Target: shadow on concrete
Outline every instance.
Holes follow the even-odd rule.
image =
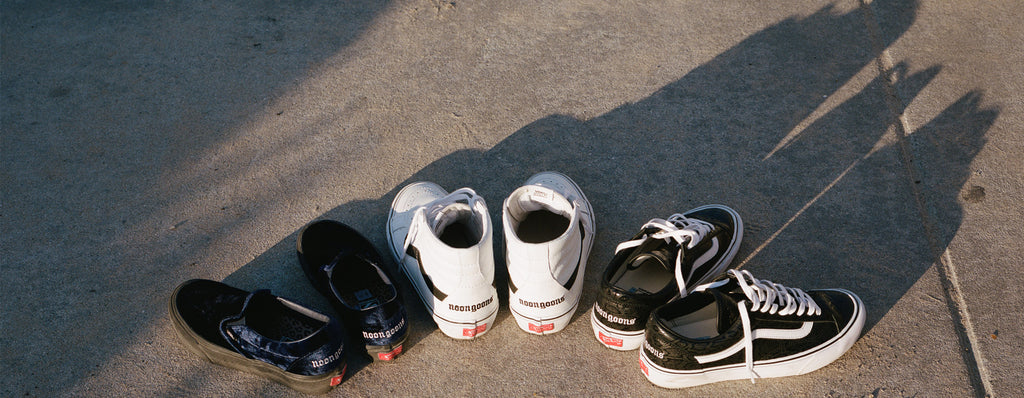
[[[166,293],[153,294],[153,282],[172,275],[184,252],[202,249],[211,239],[199,238],[188,244],[173,244],[167,233],[182,223],[153,227],[167,221],[159,210],[167,201],[164,176],[197,160],[191,148],[210,148],[233,138],[240,119],[245,123],[280,95],[308,77],[313,68],[348,48],[391,2],[370,0],[323,3],[303,1],[186,1],[179,2],[107,1],[3,2],[0,19],[3,139],[0,178],[3,188],[3,292],[15,310],[4,310],[0,327],[7,335],[0,344],[4,372],[25,375],[0,382],[2,395],[38,394],[48,388],[67,388],[99,371],[102,365],[166,314]]]
[[[734,265],[751,270],[756,276],[802,288],[843,287],[859,293],[867,305],[869,331],[936,260],[928,247],[911,184],[921,184],[910,179],[894,135],[894,111],[887,105],[884,79],[856,82],[855,76],[878,76],[861,9],[841,14],[828,5],[812,15],[787,19],[755,34],[639,102],[626,104],[588,121],[555,114],[526,125],[489,150],[462,150],[436,160],[378,199],[347,202],[321,215],[357,227],[387,254],[383,228],[390,203],[398,189],[416,181],[434,181],[449,190],[470,186],[486,199],[496,225],[500,222],[501,201],[535,171],[558,170],[572,176],[583,188],[594,205],[599,232],[585,278],[587,285],[575,322],[594,301],[600,273],[611,257],[613,246],[632,235],[643,222],[708,203],[724,203],[740,211],[747,226],[744,243]],[[947,245],[961,222],[960,191],[969,174],[970,161],[985,143],[985,135],[999,111],[980,107],[981,92],[970,92],[912,135],[933,141],[960,161],[930,171],[940,173],[929,199],[939,213],[939,245]],[[301,296],[307,288],[293,253],[295,232],[227,278],[227,282],[246,286],[268,281],[267,276],[276,274],[275,287]],[[914,1],[874,3],[890,44],[911,25],[918,6]],[[908,104],[940,71],[939,65],[908,75],[905,65],[897,64],[895,88]],[[411,353],[420,339],[437,329],[407,283],[402,287],[411,317]],[[501,235],[494,235],[499,292],[506,301]],[[844,86],[861,84],[862,88],[840,102],[830,100]],[[496,328],[506,328],[507,308],[500,313]],[[291,270],[281,274],[282,262]]]

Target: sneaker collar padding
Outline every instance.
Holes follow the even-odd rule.
[[[582,250],[583,232],[577,209],[574,204],[558,193],[548,188],[536,185],[529,185],[518,188],[507,198],[503,207],[503,229],[506,239],[508,262],[526,266],[509,267],[509,273],[518,274],[516,279],[525,283],[529,280],[543,281],[553,278],[561,285],[566,284],[576,270]],[[569,218],[568,228],[557,238],[541,243],[526,243],[519,238],[515,230],[528,212],[546,210]]]

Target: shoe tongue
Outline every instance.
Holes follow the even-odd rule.
[[[229,319],[228,324],[244,324],[247,317],[260,317],[271,306],[276,304],[277,298],[266,289],[260,289],[252,292],[247,296],[242,307],[237,315]]]
[[[246,313],[250,312],[250,309],[255,307],[256,309],[265,308],[269,304],[276,300],[276,297],[267,289],[260,289],[252,292],[246,299],[240,315],[246,315]]]
[[[269,303],[268,300],[277,300],[267,289],[260,289],[252,292],[247,296],[239,312],[235,315],[224,318],[220,324],[221,330],[232,329],[237,330],[246,329],[250,329],[251,318],[260,318],[266,312]],[[234,338],[244,339],[250,336],[239,336]],[[230,339],[227,335],[225,338]]]
[[[647,261],[655,261],[666,269],[671,271],[674,270],[674,263],[677,250],[660,239],[649,239],[636,248],[626,262],[628,269],[634,269],[638,268]]]
[[[549,188],[537,185],[532,185],[519,188],[512,196],[517,199],[509,205],[515,205],[518,209],[522,213],[545,209],[559,214],[566,215],[570,214],[573,210],[573,205],[561,194]]]
[[[715,289],[709,289],[708,291],[714,297],[719,309],[719,313],[717,329],[718,333],[720,334],[731,328],[738,322],[740,322],[740,315],[737,306],[737,301],[731,294]]]

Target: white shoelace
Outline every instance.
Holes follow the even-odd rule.
[[[682,273],[681,265],[684,247],[688,249],[692,248],[702,241],[704,237],[713,230],[713,226],[705,221],[693,218],[688,218],[679,213],[671,215],[668,219],[655,218],[643,225],[642,230],[652,227],[661,231],[649,234],[639,239],[623,242],[618,245],[615,252],[617,254],[622,250],[639,246],[649,239],[664,239],[668,244],[673,240],[680,246],[675,262],[674,271],[677,284],[680,290],[681,297],[686,295],[686,281]]]
[[[744,341],[745,361],[752,383],[754,383],[756,374],[753,369],[753,339],[748,311],[756,311],[772,314],[801,316],[805,315],[821,315],[821,309],[806,292],[797,288],[791,288],[766,280],[759,280],[753,277],[749,271],[731,269],[727,272],[737,280],[740,287],[750,302],[750,306],[748,310],[746,301],[737,302],[744,333]],[[703,285],[698,289],[702,290],[709,285]]]
[[[441,210],[453,204],[461,202],[467,204],[470,208],[475,209],[478,205],[483,203],[483,198],[476,194],[474,190],[470,188],[460,188],[443,197],[436,200],[427,205],[419,207],[415,211],[404,242],[401,263],[403,263],[408,255],[408,249],[419,230],[420,223],[418,221],[421,217],[429,227],[434,228],[440,222]]]

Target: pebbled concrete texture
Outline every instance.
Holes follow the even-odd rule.
[[[677,394],[744,396],[1015,396],[1021,391],[1022,345],[1021,245],[1024,190],[1021,87],[1024,7],[1011,1],[966,5],[921,1],[793,1],[782,4],[602,2],[557,1],[538,4],[406,0],[327,3],[296,1],[0,2],[0,269],[5,303],[0,309],[0,394],[7,396],[193,396],[301,395],[273,382],[203,362],[177,342],[167,314],[167,298],[178,284],[193,277],[219,280],[246,290],[264,288],[327,313],[333,310],[307,283],[293,252],[297,230],[312,219],[331,218],[354,226],[385,252],[384,224],[391,199],[405,184],[426,179],[450,190],[469,185],[485,197],[496,224],[503,198],[535,172],[552,169],[568,174],[584,189],[595,209],[598,229],[579,312],[564,332],[540,338],[519,331],[504,304],[493,331],[472,342],[443,337],[403,280],[412,331],[406,354],[392,364],[354,364],[345,382],[330,395],[668,396]],[[586,311],[596,299],[600,276],[617,243],[630,237],[643,222],[708,203],[723,203],[740,211],[747,228],[734,265],[776,282],[801,288],[842,287],[860,294],[869,312],[863,336],[841,359],[815,372],[787,378],[725,382],[676,391],[654,387],[640,373],[635,352],[612,352],[594,341]]]
[[[1024,213],[1019,209],[1024,201],[1024,176],[1020,171],[1024,144],[1020,132],[1024,119],[1024,105],[1019,94],[1024,87],[1024,55],[1012,49],[1024,47],[1024,33],[1018,25],[1024,14],[1024,8],[1017,2],[1004,1],[987,4],[983,12],[939,3],[925,3],[918,22],[888,50],[893,62],[901,63],[902,72],[929,68],[939,70],[934,83],[914,98],[898,92],[900,102],[907,104],[905,123],[908,133],[908,156],[914,160],[921,201],[926,211],[924,215],[938,266],[950,280],[947,297],[962,320],[961,340],[969,341],[976,350],[965,356],[980,369],[979,376],[987,390],[1009,396],[1020,394],[1024,386],[1020,378],[1020,353],[1024,351],[1024,319],[1018,314],[1024,303],[1021,295],[1024,279],[1018,271],[1024,260],[1024,251],[1019,243],[1024,237]],[[959,27],[955,30],[941,29],[939,25]]]

